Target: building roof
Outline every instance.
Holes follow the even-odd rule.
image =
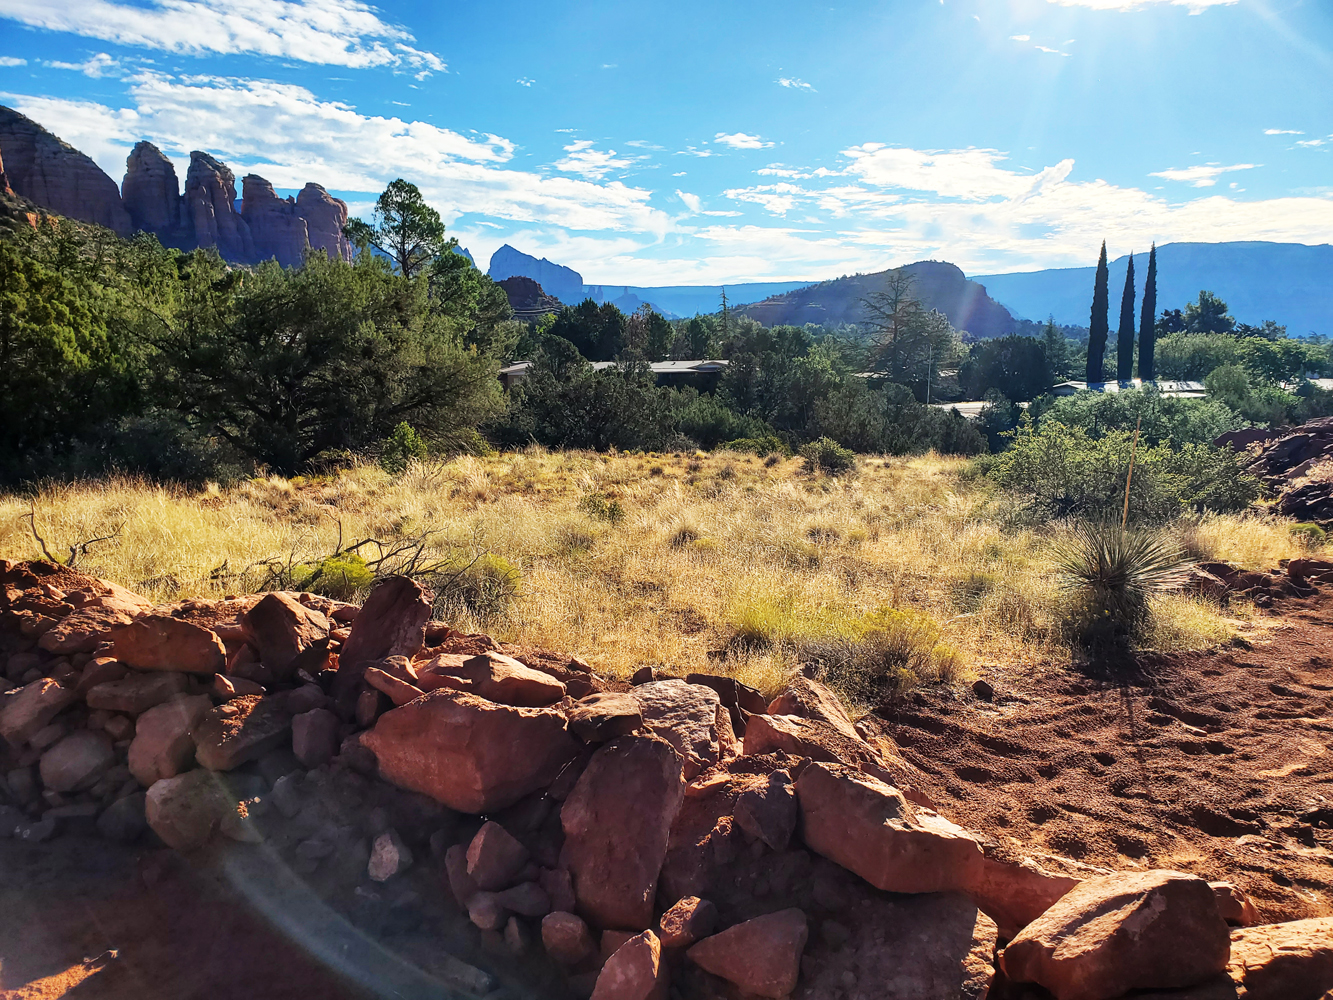
[[[1113,393],[1141,389],[1145,385],[1141,379],[1135,379],[1128,382],[1120,382],[1110,381],[1098,383],[1088,383],[1076,380],[1065,381],[1052,387],[1051,392],[1056,395],[1070,395],[1082,391]],[[1164,396],[1186,397],[1204,395],[1205,388],[1202,382],[1189,380],[1157,380],[1146,384],[1153,386]]]

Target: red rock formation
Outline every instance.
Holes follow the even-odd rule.
[[[134,229],[153,233],[161,238],[178,229],[181,223],[181,198],[178,178],[173,164],[154,144],[140,140],[125,161],[127,169],[122,185],[122,199]]]
[[[343,228],[348,222],[348,209],[346,203],[329,195],[325,188],[315,183],[307,183],[296,199],[296,211],[306,221],[309,244],[312,248],[325,250],[332,259],[341,259],[350,262],[353,256],[351,244],[343,234]]]
[[[279,199],[270,181],[251,173],[243,178],[242,216],[249,227],[257,260],[274,258],[285,267],[300,267],[308,242],[306,221],[301,217],[293,199]]]
[[[0,155],[0,194],[11,195],[15,194],[10,186],[4,170],[3,157]]]
[[[0,157],[4,160],[6,184],[16,193],[55,213],[106,227],[126,237],[132,230],[129,216],[123,207],[115,182],[91,159],[23,115],[0,105]]]
[[[196,245],[202,248],[216,248],[221,256],[229,261],[248,262],[255,259],[254,246],[248,224],[235,210],[236,195],[234,174],[226,165],[202,151],[192,151],[184,193],[184,213],[188,228],[192,226]]]

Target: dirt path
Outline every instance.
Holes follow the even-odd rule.
[[[928,788],[949,818],[998,839],[1113,869],[1168,867],[1235,882],[1253,897],[1265,922],[1333,914],[1333,599],[1326,591],[1311,598],[1284,602],[1265,619],[1272,628],[1265,642],[1196,653],[1143,657],[1135,683],[1107,683],[1058,667],[997,682],[994,703],[930,693],[879,710],[869,723],[902,745],[905,755],[932,778]]]

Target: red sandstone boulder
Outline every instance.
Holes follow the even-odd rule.
[[[75,692],[48,678],[39,678],[26,685],[16,693],[7,698],[0,712],[0,733],[11,745],[18,747],[26,743],[39,731],[49,724],[54,717],[75,700]]]
[[[113,644],[111,655],[127,666],[146,671],[173,671],[209,675],[226,672],[226,651],[222,642],[213,631],[187,621],[166,615],[147,615],[109,634],[108,638]]]
[[[447,687],[465,691],[494,702],[521,707],[543,707],[561,700],[565,695],[565,685],[547,673],[529,668],[517,660],[496,652],[486,652],[473,657],[438,656],[423,666],[419,672],[422,689]]]
[[[424,691],[408,682],[376,667],[367,666],[362,676],[366,684],[387,696],[397,708],[423,695]]]
[[[558,911],[547,915],[542,919],[541,930],[543,944],[549,956],[555,961],[566,966],[575,966],[592,956],[597,951],[597,946],[586,923],[574,913]]]
[[[744,992],[764,997],[781,998],[794,991],[800,971],[800,960],[807,941],[808,931],[806,916],[801,910],[793,908],[751,919],[701,941],[689,948],[687,956],[702,968],[735,984]]]
[[[1258,915],[1254,903],[1244,892],[1230,882],[1210,882],[1221,914],[1228,924],[1233,926],[1248,927],[1258,923]]]
[[[461,812],[486,813],[511,805],[527,794],[549,785],[579,752],[578,743],[568,734],[564,718],[554,710],[499,705],[462,692],[442,688],[383,714],[361,742],[375,754],[382,776],[400,787],[425,794]]]
[[[1027,858],[1005,860],[984,856],[975,882],[963,887],[979,908],[995,921],[1002,936],[1010,938],[1039,917],[1070,890],[1080,883],[1080,879],[1047,870],[1034,860]]]
[[[684,786],[681,759],[669,743],[654,737],[625,736],[603,746],[595,753],[562,808],[561,820],[565,836],[561,866],[570,871],[580,913],[597,927],[642,930],[651,925],[657,883],[667,848],[670,828],[683,800]]]
[[[1229,933],[1207,881],[1170,870],[1114,874],[1085,881],[1072,889],[1012,940],[1001,955],[1001,966],[1010,980],[1039,983],[1061,1000],[1110,1000],[1134,989],[1182,988],[1202,983],[1226,970],[1230,946]]]
[[[293,671],[296,658],[317,646],[327,648],[331,626],[329,619],[318,611],[307,607],[290,595],[283,593],[270,593],[254,605],[240,620],[247,642],[258,652],[261,663],[279,680],[286,680]]]
[[[128,764],[133,777],[147,788],[165,778],[174,777],[190,767],[195,758],[195,745],[191,732],[213,705],[206,695],[193,696],[179,696],[145,711],[137,720],[134,739],[128,750]]]
[[[480,890],[497,892],[513,885],[530,858],[529,850],[497,823],[489,821],[484,824],[473,838],[467,849],[467,874]]]
[[[643,718],[638,701],[630,694],[606,692],[592,694],[580,700],[566,712],[571,730],[587,743],[602,743],[636,731],[643,725]]]
[[[392,656],[413,657],[424,645],[425,625],[430,616],[431,604],[428,591],[406,577],[395,576],[384,579],[372,589],[351,627],[350,633],[339,654],[341,672],[343,667],[356,667]]]
[[[158,781],[147,792],[145,808],[147,823],[167,845],[182,851],[195,849],[206,843],[223,824],[234,810],[216,775],[206,770],[196,769],[177,776]]]
[[[978,882],[983,864],[979,844],[969,833],[930,810],[909,802],[899,790],[845,765],[812,763],[801,772],[796,784],[805,843],[814,851],[868,880],[875,887],[892,892],[931,892],[961,890]]]
[[[56,743],[41,756],[39,771],[44,787],[50,791],[68,793],[83,790],[95,783],[115,762],[115,754],[110,738],[104,733],[81,728],[71,733]]]
[[[776,851],[786,850],[795,828],[798,810],[794,786],[789,772],[779,769],[769,774],[763,784],[749,788],[738,797],[734,809],[735,820],[742,830]]]
[[[1277,924],[1255,926],[1232,931],[1228,972],[1246,1000],[1318,1000],[1328,991],[1333,991],[1333,918],[1322,917]]]
[[[133,716],[137,716],[186,692],[189,686],[187,678],[180,673],[150,673],[132,672],[120,679],[96,685],[87,691],[85,700],[89,708],[122,713]]]
[[[680,900],[666,911],[659,920],[658,934],[663,946],[669,948],[688,947],[713,933],[719,918],[716,906],[710,901],[691,896]]]
[[[135,616],[145,610],[145,605],[135,604],[127,607],[113,601],[110,606],[103,606],[100,601],[96,606],[86,606],[65,617],[43,634],[38,641],[39,648],[58,655],[93,652],[106,633],[132,623]]]
[[[652,930],[646,930],[624,942],[607,961],[599,974],[591,1000],[666,1000],[668,985],[666,970],[661,958],[661,945]]]
[[[844,729],[827,722],[790,715],[766,715],[753,717],[747,725],[744,747],[747,756],[781,752],[818,761],[851,765],[888,783],[902,781],[902,776],[893,772],[877,752],[852,730],[850,736]]]
[[[290,742],[292,718],[281,698],[253,695],[238,697],[208,711],[194,728],[192,733],[196,747],[196,757],[200,765],[212,771],[228,771]]]
[[[469,900],[480,890],[467,871],[467,846],[460,844],[454,844],[445,851],[444,861],[446,876],[452,895],[460,906],[466,908]]]
[[[636,686],[631,693],[639,705],[645,729],[671,744],[682,757],[686,781],[722,760],[721,736],[719,725],[720,697],[712,688],[674,680],[650,681]]]
[[[827,724],[853,738],[859,738],[853,723],[836,695],[825,686],[816,681],[797,674],[791,678],[786,689],[768,705],[767,714],[795,716]]]
[[[306,768],[314,768],[326,763],[337,754],[339,746],[339,720],[334,713],[324,708],[316,708],[295,715],[292,720],[292,751],[297,758]]]

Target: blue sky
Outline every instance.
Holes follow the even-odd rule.
[[[16,107],[93,157],[119,182],[129,148],[141,137],[155,142],[184,169],[191,149],[203,149],[290,192],[313,179],[364,212],[383,185],[399,175],[417,183],[482,265],[502,242],[574,267],[590,282],[647,285],[829,277],[930,258],[951,260],[973,274],[1091,264],[1104,237],[1113,256],[1165,242],[1256,239],[1325,244],[1333,231],[1333,4],[1326,0],[888,0],[819,4],[781,0],[476,4],[318,0],[0,0],[0,102]]]

